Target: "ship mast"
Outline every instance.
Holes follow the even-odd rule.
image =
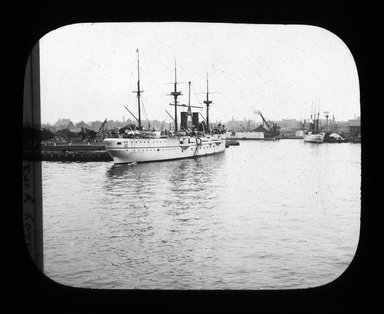
[[[137,54],[137,60],[138,76],[137,87],[137,91],[132,91],[135,93],[137,93],[138,103],[138,116],[139,130],[141,130],[141,116],[140,105],[140,101],[141,93],[144,91],[140,90],[140,80],[139,63],[139,51],[138,49],[136,50]]]
[[[320,118],[319,120],[320,114],[320,102],[321,98],[319,97],[318,105],[317,120],[316,129],[316,133],[320,132],[319,131],[319,122]]]
[[[174,120],[175,124],[175,133],[178,129],[177,122],[177,97],[183,94],[177,90],[177,84],[176,67],[176,60],[175,62],[175,74],[174,91],[170,93],[172,94],[170,95],[174,96],[174,104],[175,116]]]
[[[315,117],[312,121],[313,109],[313,99],[312,101],[311,109],[310,122],[309,131],[314,131],[314,123]]]
[[[209,105],[213,102],[209,100],[209,96],[208,79],[208,72],[207,74],[207,88],[206,97],[207,97],[205,101],[203,101],[206,105],[206,117],[207,129],[207,133],[210,133],[209,118]]]
[[[325,112],[324,112],[326,119],[326,132],[328,132],[328,120],[329,116],[328,113],[330,112],[327,111]]]

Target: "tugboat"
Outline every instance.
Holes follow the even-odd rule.
[[[197,106],[191,106],[189,101],[188,105],[178,103],[178,97],[183,94],[177,90],[176,63],[175,66],[175,76],[174,89],[171,93],[174,99],[172,106],[174,106],[174,117],[171,116],[174,122],[174,131],[156,132],[144,131],[141,124],[140,105],[140,99],[142,91],[140,88],[140,78],[139,55],[137,50],[137,56],[138,78],[137,87],[138,111],[138,128],[116,138],[105,138],[103,142],[107,152],[112,158],[115,164],[128,163],[137,163],[170,160],[196,157],[214,154],[224,152],[226,148],[226,140],[224,127],[219,125],[211,129],[209,122],[209,105],[213,102],[209,100],[208,77],[207,78],[207,88],[205,104],[206,104],[206,117],[203,122],[199,123],[199,112],[192,113],[192,108]],[[181,112],[181,120],[180,131],[178,128],[178,117],[177,108],[180,107],[188,108],[188,112]],[[189,93],[191,83],[189,81]]]
[[[346,141],[342,136],[337,133],[326,132],[324,135],[324,142],[327,143],[342,143],[346,142]]]
[[[335,120],[333,115],[333,123],[329,132],[328,129],[328,116],[329,118],[328,112],[324,112],[326,119],[326,131],[324,135],[324,142],[327,143],[343,143],[348,141],[345,139],[339,134],[335,131]]]

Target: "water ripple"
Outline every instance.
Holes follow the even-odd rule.
[[[306,145],[301,141],[286,141],[275,142],[242,142],[239,147],[231,147],[223,154],[201,158],[142,164],[132,166],[107,163],[65,163],[43,162],[44,246],[45,271],[49,277],[61,283],[72,286],[96,288],[160,289],[288,289],[318,286],[334,280],[347,268],[354,255],[359,237],[360,219],[360,146],[347,144],[316,146]]]

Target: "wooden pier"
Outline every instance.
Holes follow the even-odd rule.
[[[102,161],[113,161],[109,154],[105,151],[105,146],[98,143],[96,144],[68,144],[46,145],[42,144],[40,152],[23,152],[23,156],[24,160],[45,161],[75,161],[79,162]]]
[[[50,152],[46,151],[41,151],[41,160],[46,161],[77,161],[81,162],[100,161],[113,161],[109,154],[105,151],[67,151],[69,152],[53,151]]]

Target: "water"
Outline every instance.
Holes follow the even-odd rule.
[[[360,221],[361,144],[312,144],[297,140],[282,140],[277,142],[242,141],[239,146],[232,146],[222,154],[191,159],[134,165],[115,165],[111,162],[69,163],[42,162],[43,188],[44,257],[45,274],[59,283],[76,287],[130,289],[285,289],[315,287],[331,282],[344,272],[352,260],[358,244]]]

